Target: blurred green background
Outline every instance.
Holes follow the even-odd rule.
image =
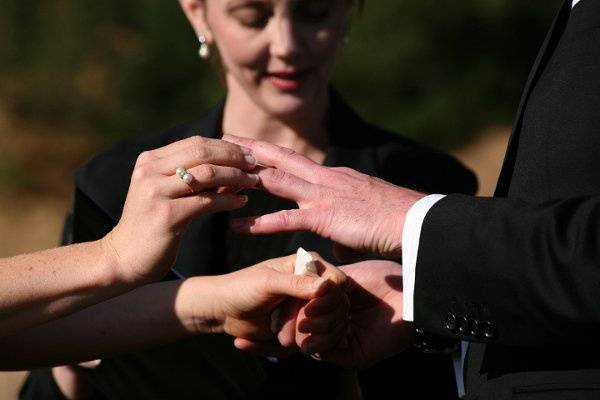
[[[212,68],[198,59],[196,39],[174,0],[52,0],[2,0],[0,16],[0,107],[5,115],[61,127],[65,126],[109,140],[150,132],[196,118],[221,96],[221,88]],[[342,93],[369,119],[439,147],[455,146],[464,143],[485,126],[510,123],[524,80],[548,25],[558,6],[558,1],[455,0],[451,2],[429,0],[413,1],[367,1],[363,14],[355,18],[350,43],[343,51],[334,79]]]
[[[0,257],[56,245],[72,188],[71,177],[78,164],[115,140],[148,133],[197,119],[224,94],[212,67],[197,57],[197,41],[174,0],[0,0]],[[401,1],[366,0],[365,11],[354,19],[350,42],[343,50],[334,79],[339,90],[362,115],[372,121],[439,148],[451,150],[478,173],[484,195],[492,192],[522,87],[551,20],[560,4],[558,0],[509,1],[505,0]],[[0,374],[0,400],[15,398],[23,373]]]

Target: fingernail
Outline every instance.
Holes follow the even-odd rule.
[[[254,166],[257,164],[255,157],[249,154],[248,154],[244,156],[245,160],[249,165]]]
[[[259,175],[255,174],[248,174],[249,178],[257,183],[258,183],[259,179],[260,181]]]

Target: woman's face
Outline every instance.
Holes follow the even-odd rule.
[[[198,24],[194,23],[193,17],[188,14],[198,33],[204,35],[210,44],[218,50],[230,95],[244,95],[268,113],[283,118],[305,115],[316,107],[323,104],[338,48],[347,30],[351,0],[205,0],[199,2],[196,14]]]

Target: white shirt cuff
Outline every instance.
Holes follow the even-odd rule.
[[[425,217],[429,211],[437,202],[446,196],[438,194],[434,194],[425,197],[415,203],[407,212],[404,224],[402,238],[403,279],[403,319],[406,321],[414,321],[414,296],[415,276],[419,244],[422,227]]]

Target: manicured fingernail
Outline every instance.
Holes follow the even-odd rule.
[[[254,166],[257,164],[255,157],[249,154],[248,154],[244,156],[245,160],[249,165]]]
[[[257,183],[260,180],[259,175],[255,174],[248,174],[249,178]]]

